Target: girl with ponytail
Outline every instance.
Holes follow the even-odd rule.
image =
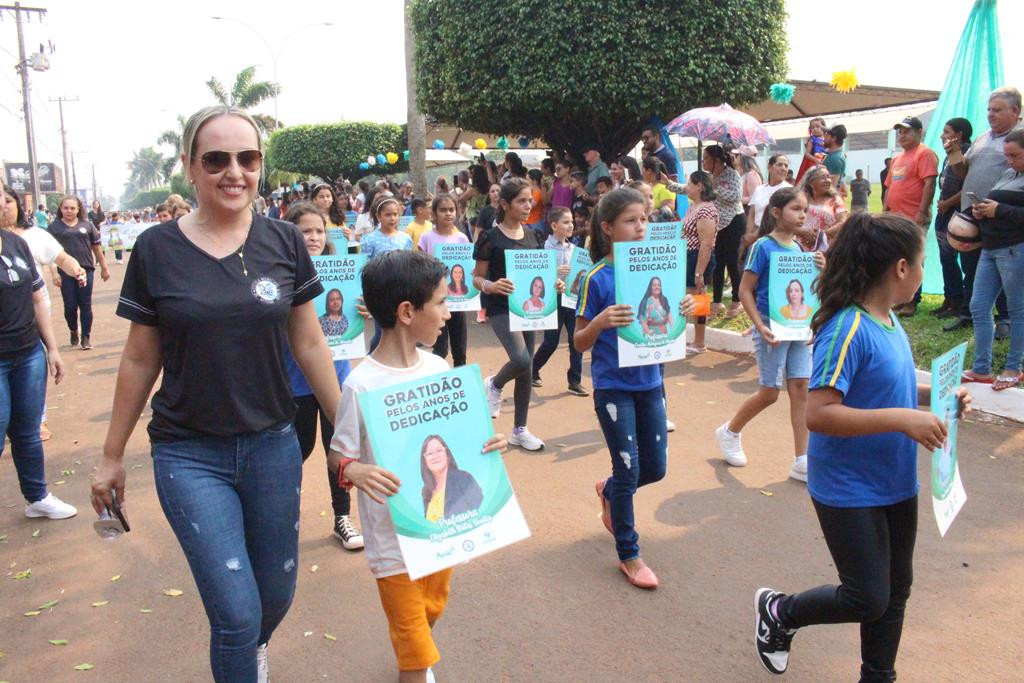
[[[861,623],[861,681],[896,681],[894,665],[901,636],[905,606],[910,593],[917,522],[917,444],[932,452],[944,445],[948,426],[934,414],[917,410],[919,403],[930,404],[930,384],[918,385],[909,341],[891,307],[911,299],[922,281],[924,245],[921,229],[903,216],[861,213],[851,216],[830,249],[828,263],[814,285],[822,304],[812,321],[815,338],[806,423],[810,430],[808,491],[842,585],[828,585],[789,595],[763,587],[755,593],[755,646],[762,667],[777,675],[786,671],[791,642],[796,629],[813,624]],[[969,409],[970,398],[962,387],[957,394],[960,414]]]

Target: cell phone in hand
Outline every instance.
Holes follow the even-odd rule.
[[[971,205],[976,204],[983,200],[975,193],[973,192],[966,192],[965,195],[969,201]]]
[[[117,499],[116,492],[111,491],[112,505],[104,509],[97,520],[93,523],[94,529],[99,536],[105,540],[113,540],[130,531],[130,527]]]

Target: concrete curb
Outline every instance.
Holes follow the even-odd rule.
[[[1024,424],[1024,389],[1014,389],[998,392],[992,391],[988,385],[973,383],[964,384],[968,388],[973,398],[972,406],[977,411],[998,416]],[[705,339],[708,348],[717,351],[736,354],[743,353],[752,354],[754,351],[752,338],[739,333],[708,327],[706,331]],[[918,369],[917,374],[919,382],[930,382],[930,372]],[[693,335],[693,325],[687,327],[687,340],[692,343]]]

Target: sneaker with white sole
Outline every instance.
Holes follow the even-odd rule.
[[[508,441],[510,445],[519,446],[524,449],[530,451],[537,451],[542,450],[545,446],[544,442],[534,435],[533,436],[525,426],[520,428],[516,428],[509,437]]]
[[[485,378],[484,383],[485,392],[487,396],[488,408],[492,418],[496,418],[500,415],[501,401],[501,390],[496,388],[493,383],[493,376]]]
[[[789,478],[806,483],[808,470],[807,467],[807,455],[802,455],[795,458],[791,467]]]
[[[257,661],[257,683],[268,683],[269,679],[269,674],[267,650],[267,644],[265,643],[258,646],[256,653]]]
[[[436,679],[434,674],[431,668],[427,668],[425,674],[425,679],[426,683],[436,683]]]
[[[69,518],[77,515],[77,509],[73,506],[62,501],[49,492],[46,497],[40,500],[26,506],[25,511],[25,516],[31,518],[45,517],[56,520]]]
[[[747,463],[747,459],[742,448],[741,435],[732,433],[728,426],[727,422],[715,430],[715,436],[721,450],[723,457],[728,464],[735,467],[744,467]]]
[[[755,622],[755,648],[762,667],[769,672],[776,675],[783,674],[787,670],[792,638],[796,630],[785,629],[779,621],[773,617],[770,611],[770,603],[783,594],[768,588],[761,588],[755,592],[754,600]]]
[[[666,431],[670,433],[676,431],[676,426],[674,422],[668,419],[666,419]]]
[[[336,515],[333,533],[341,542],[343,547],[348,550],[358,550],[364,548],[364,541],[363,537],[358,529],[352,521],[350,515]]]

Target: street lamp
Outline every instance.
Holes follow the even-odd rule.
[[[289,38],[305,28],[320,26],[328,27],[333,26],[333,22],[316,22],[303,25],[295,29],[284,37],[281,41],[276,52],[273,49],[270,44],[262,34],[257,29],[245,22],[235,18],[219,16],[211,16],[213,20],[234,22],[250,30],[259,37],[267,49],[271,57],[274,83],[276,87],[274,97],[274,113],[275,125],[279,125],[278,106],[278,95],[276,91],[279,90],[279,84],[277,72],[277,61],[282,50]]]

